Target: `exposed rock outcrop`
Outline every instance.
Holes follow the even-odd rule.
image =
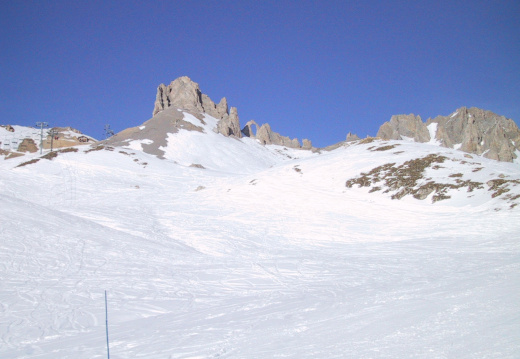
[[[237,107],[228,108],[228,104],[226,98],[222,98],[220,102],[216,104],[205,94],[202,93],[198,84],[194,82],[188,77],[184,76],[173,81],[167,86],[163,84],[159,85],[156,96],[153,113],[154,117],[171,107],[177,109],[187,112],[202,120],[202,114],[205,113],[219,120],[215,131],[226,136],[240,137],[244,136],[258,139],[263,144],[271,144],[284,146],[292,148],[312,149],[312,143],[306,139],[303,140],[303,144],[301,147],[298,139],[291,139],[272,131],[269,125],[265,124],[259,127],[255,121],[249,121],[241,131]]]
[[[261,126],[258,130],[256,137],[261,143],[267,145],[271,144],[289,147],[292,148],[301,148],[299,141],[295,138],[291,140],[289,137],[283,136],[271,130],[270,124],[266,123]]]
[[[383,124],[380,128],[376,136],[385,139],[400,140],[405,138],[402,137],[412,138],[417,142],[428,142],[430,139],[430,135],[426,125],[422,122],[421,117],[411,114],[409,115],[396,115],[392,116],[390,121]]]
[[[34,140],[30,138],[26,138],[22,140],[22,141],[19,145],[17,151],[20,152],[28,152],[33,153],[38,151],[38,148]]]
[[[518,156],[514,152],[520,149],[520,131],[518,127],[512,120],[488,111],[476,108],[461,107],[449,116],[440,116],[423,123],[419,116],[409,115],[392,116],[391,120],[380,127],[377,136],[383,139],[397,139],[412,138],[417,142],[427,142],[434,140],[442,146],[480,155],[495,160],[511,162]],[[428,128],[433,129],[435,133],[435,138],[431,139]]]
[[[202,119],[202,114],[205,113],[219,120],[216,131],[226,136],[241,137],[240,127],[238,113],[236,108],[232,107],[230,112],[228,108],[227,98],[222,98],[220,102],[216,104],[212,101],[208,95],[202,93],[197,83],[192,81],[189,77],[183,76],[171,82],[168,86],[160,84],[157,90],[156,99],[153,112],[153,116],[170,107],[186,111],[198,118]]]
[[[242,130],[242,132],[246,137],[255,138],[256,138],[256,134],[258,131],[259,126],[258,125],[254,120],[249,120],[251,121],[248,121]],[[255,126],[255,128],[253,131],[253,126]]]
[[[346,142],[357,141],[361,139],[355,134],[351,134],[353,133],[349,132],[346,137]]]
[[[241,137],[240,125],[239,120],[237,109],[236,107],[231,107],[229,114],[224,115],[218,123],[217,126],[217,132],[222,134],[226,136],[230,136]]]
[[[312,143],[311,141],[307,139],[303,139],[302,142],[302,149],[308,150],[312,150]]]
[[[229,114],[227,100],[224,96],[219,103],[220,104],[215,104],[206,94],[202,94],[201,99],[202,97],[202,106],[205,112],[211,116],[218,119],[222,119]]]
[[[474,153],[492,159],[509,162],[516,158],[515,150],[520,150],[520,131],[518,127],[512,120],[496,114],[492,112],[476,108],[470,108],[462,107],[449,116],[440,116],[428,121],[428,124],[433,123],[437,123],[437,132],[435,137],[443,146],[456,148],[460,146],[460,149],[469,153]]]
[[[139,126],[124,130],[106,140],[106,144],[112,146],[141,146],[144,152],[156,155],[160,158],[165,158],[166,154],[165,150],[171,139],[170,135],[183,130],[204,132],[208,129],[204,116],[208,115],[218,120],[213,130],[217,133],[238,138],[245,136],[254,138],[263,144],[272,144],[295,148],[302,148],[298,140],[289,138],[272,131],[268,124],[259,127],[255,121],[249,121],[241,131],[237,107],[228,108],[227,98],[223,98],[217,105],[207,95],[202,93],[198,84],[185,76],[172,81],[168,86],[162,84],[158,86],[152,118]],[[314,150],[310,141],[304,139],[303,148]],[[200,125],[192,118],[186,118],[188,113],[200,121]]]
[[[168,145],[168,134],[174,134],[178,132],[182,129],[192,131],[203,132],[203,128],[195,125],[189,122],[184,119],[184,114],[175,107],[170,107],[159,112],[149,120],[145,122],[140,126],[136,127],[128,128],[116,134],[105,141],[106,144],[117,146],[125,146],[131,141],[135,140],[140,141],[147,140],[141,144],[144,152],[155,155],[160,158],[164,158],[165,153],[163,148]]]
[[[15,129],[10,125],[0,125],[0,127],[2,127],[6,129],[7,131],[11,132],[15,132]]]
[[[273,131],[272,130],[269,124],[266,123],[259,127],[257,123],[253,120],[247,122],[242,131],[244,136],[252,138],[256,138],[261,143],[265,145],[278,145],[287,147],[292,148],[308,150],[312,150],[313,149],[311,141],[307,139],[303,139],[301,147],[297,138],[291,139],[289,137],[283,136]]]
[[[183,109],[196,114],[203,112],[205,111],[202,105],[202,94],[198,84],[192,81],[189,77],[184,76],[176,79],[167,86],[163,84],[160,84],[157,90],[156,99],[153,112],[153,116],[154,116],[161,111],[169,107],[174,107]],[[209,98],[206,98],[206,103],[207,101]]]

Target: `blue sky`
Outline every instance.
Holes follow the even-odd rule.
[[[484,108],[520,122],[520,1],[152,1],[17,1],[0,2],[0,124],[32,125],[38,121],[46,121],[52,126],[72,126],[96,138],[102,138],[104,125],[109,123],[116,132],[140,124],[151,117],[157,86],[185,75],[200,84],[201,90],[217,102],[225,96],[231,106],[237,107],[242,127],[250,119],[270,124],[273,130],[287,136],[312,139],[314,145],[321,147],[344,140],[349,131],[361,136],[375,135],[380,125],[394,114],[415,113],[424,118],[447,115],[460,106]]]

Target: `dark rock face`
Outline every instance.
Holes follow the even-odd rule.
[[[417,142],[428,142],[433,139],[443,147],[453,148],[501,161],[511,162],[517,157],[515,151],[520,149],[520,131],[518,127],[512,120],[488,111],[476,108],[470,108],[462,107],[449,116],[440,116],[423,123],[419,116],[409,115],[392,116],[391,120],[380,127],[377,136],[383,139],[403,139],[403,137],[413,138]],[[432,125],[436,126],[435,139],[430,138],[428,129]]]

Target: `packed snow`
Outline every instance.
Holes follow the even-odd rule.
[[[139,151],[143,151],[142,143],[143,144],[150,144],[154,141],[147,139],[144,140],[137,140],[129,141],[127,147],[133,150]]]
[[[183,131],[170,135],[164,161],[140,151],[138,146],[90,151],[87,145],[74,152],[59,153],[56,158],[18,167],[38,154],[0,161],[0,358],[106,358],[104,291],[108,292],[108,323],[111,358],[516,358],[520,356],[520,230],[520,211],[485,190],[473,194],[461,193],[438,203],[407,198],[392,201],[387,193],[369,193],[366,188],[346,188],[344,181],[387,162],[402,162],[434,152],[455,159],[430,176],[445,178],[459,172],[478,181],[498,175],[520,180],[518,165],[476,157],[471,160],[456,151],[431,145],[404,142],[393,151],[371,151],[372,144],[351,144],[330,152],[314,153],[258,144],[255,140],[226,138],[211,131]],[[462,160],[476,162],[483,169],[473,173]]]

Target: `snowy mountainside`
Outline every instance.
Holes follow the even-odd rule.
[[[103,143],[112,146],[119,146],[155,155],[160,158],[172,161],[185,166],[196,166],[214,170],[228,172],[257,171],[277,163],[279,159],[312,156],[312,152],[299,150],[280,146],[270,146],[270,149],[260,144],[257,140],[250,138],[225,137],[215,131],[219,120],[207,114],[200,114],[198,118],[188,112],[172,107],[162,111],[151,119],[140,126],[122,131]]]
[[[347,188],[360,187],[370,188],[369,192],[381,191],[385,194],[389,193],[392,199],[400,199],[408,195],[419,200],[426,200],[434,203],[438,201],[449,200],[451,205],[469,205],[473,206],[494,199],[501,199],[502,203],[496,202],[499,207],[505,203],[509,204],[510,208],[516,207],[520,201],[520,177],[518,177],[518,165],[499,163],[476,155],[464,154],[460,152],[451,150],[441,150],[434,144],[418,146],[410,143],[399,141],[374,141],[371,146],[365,147],[366,151],[387,153],[376,157],[380,165],[374,166],[368,171],[364,171],[346,182]]]
[[[416,357],[433,358],[518,357],[520,257],[519,208],[512,205],[519,192],[520,169],[512,163],[498,162],[427,144],[392,141],[357,141],[328,152],[315,153],[276,146],[260,146],[254,139],[225,137],[212,131],[212,119],[205,116],[203,132],[182,129],[167,136],[163,159],[142,150],[150,138],[118,144],[105,143],[57,151],[55,156],[32,154],[7,160],[0,157],[0,316],[0,358],[106,358],[104,290],[108,292],[110,351],[113,358],[271,358]],[[446,188],[445,199],[432,203],[433,191],[420,201],[411,192],[426,183],[457,184],[457,180],[483,183],[481,188]],[[433,154],[447,159],[422,168],[409,193],[393,200],[408,182],[398,185],[389,178],[406,179],[416,173],[401,165]],[[507,190],[493,197],[496,189],[486,183],[494,179],[508,180]],[[393,163],[375,176],[373,169]],[[371,185],[347,185],[350,180]]]
[[[200,164],[204,168],[227,172],[234,172],[238,169],[245,171],[258,170],[275,164],[283,160],[313,156],[312,152],[278,146],[263,146],[256,139],[246,138],[240,139],[225,137],[213,130],[217,127],[218,120],[204,113],[203,123],[189,113],[184,113],[185,120],[203,128],[203,132],[191,131],[181,131],[175,134],[169,133],[166,146],[160,148],[165,152],[165,158],[184,165]]]

